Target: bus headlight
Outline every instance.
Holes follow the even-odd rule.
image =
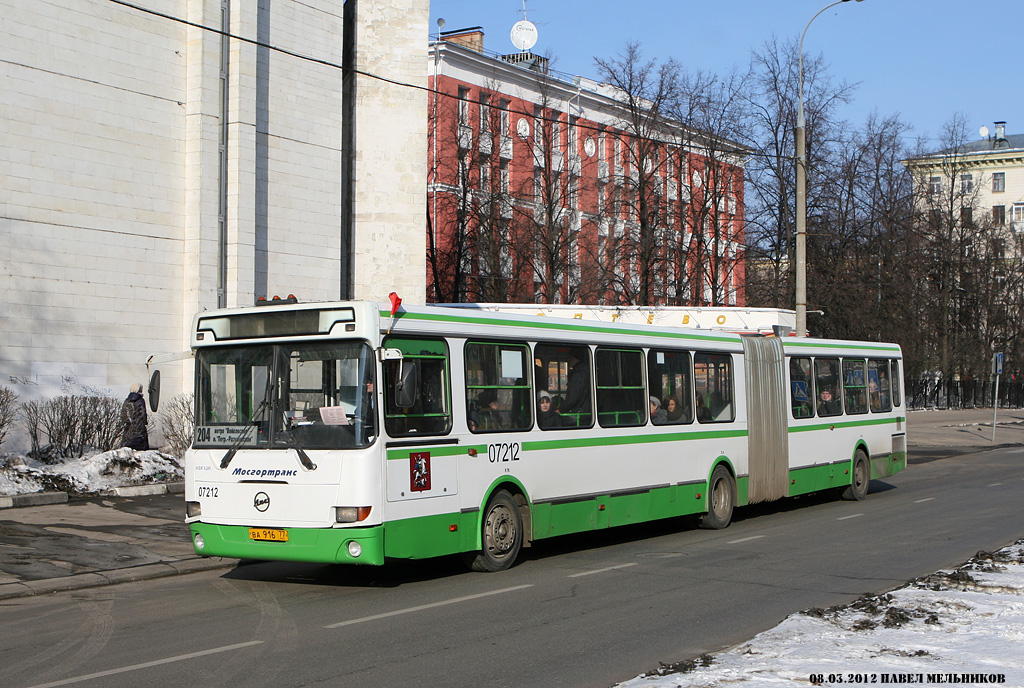
[[[364,521],[370,515],[371,507],[334,507],[335,511],[336,523],[351,523]]]
[[[347,547],[349,555],[354,558],[358,558],[362,552],[362,548],[360,543],[355,541],[350,541]]]
[[[202,535],[197,533],[194,539],[194,543],[197,551],[202,551],[205,546],[205,541]]]

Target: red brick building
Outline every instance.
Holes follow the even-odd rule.
[[[743,217],[743,148],[645,111],[644,103],[604,84],[551,71],[543,58],[527,52],[501,56],[484,52],[481,29],[445,33],[430,49],[427,301],[456,301],[718,306],[744,306]]]

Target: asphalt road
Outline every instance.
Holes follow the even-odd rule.
[[[733,646],[774,625],[794,611],[849,602],[862,594],[880,592],[940,568],[954,566],[983,549],[996,549],[1024,535],[1024,446],[920,462],[897,476],[873,482],[869,499],[859,503],[807,498],[738,510],[736,521],[724,531],[701,531],[687,519],[557,539],[532,547],[523,563],[502,574],[468,574],[457,560],[446,559],[369,569],[282,563],[253,563],[232,569],[3,601],[0,622],[0,685],[173,686],[184,681],[201,686],[525,686],[608,686],[648,670]]]

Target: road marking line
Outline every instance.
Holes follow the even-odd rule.
[[[1003,484],[1004,483],[998,482],[997,483],[989,484],[988,486],[990,487],[999,486]]]
[[[146,668],[160,665],[204,656],[243,648],[263,643],[264,641],[257,640],[223,647],[210,649],[163,659],[95,673],[86,675],[34,686],[31,688],[48,688],[65,685]]]
[[[923,499],[917,500],[916,499],[914,503],[921,503],[934,500],[936,498],[925,498]]]
[[[1019,449],[1010,450],[1006,453],[1013,454],[1017,454],[1024,453],[1024,448]]]
[[[505,593],[533,587],[533,583],[480,593],[447,600],[394,611],[350,620],[328,625],[324,628],[336,628],[415,612],[471,600]]]
[[[595,570],[588,571],[567,576],[567,577],[572,578],[590,575],[629,567],[638,565],[635,563],[626,563],[628,564],[617,565]]]
[[[854,518],[859,517],[865,515],[862,513],[857,513],[859,514],[847,515],[849,516],[840,517],[836,520],[845,520]]]
[[[736,544],[767,537],[763,535],[758,535],[756,536],[752,536],[731,541],[728,541],[727,544]]]

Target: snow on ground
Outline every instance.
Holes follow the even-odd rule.
[[[980,686],[993,684],[1024,687],[1024,540],[994,553],[981,552],[962,567],[925,576],[889,593],[865,597],[841,608],[811,609],[788,617],[778,626],[729,651],[670,666],[621,684],[615,688],[774,688],[792,685],[844,686],[902,684]]]
[[[61,459],[54,463],[46,463],[19,455],[0,456],[0,496],[10,496],[45,491],[61,491],[76,495],[96,495],[117,487],[183,480],[183,468],[177,457],[154,450],[138,451],[128,448],[120,449],[75,458]]]

